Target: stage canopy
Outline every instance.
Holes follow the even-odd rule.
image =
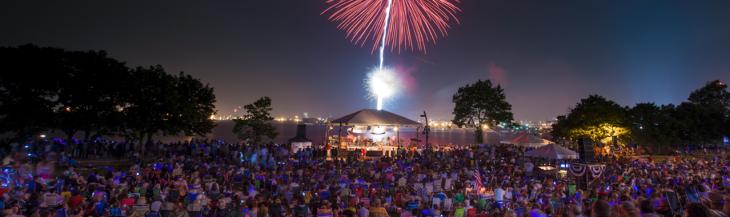
[[[337,119],[331,121],[332,124],[353,125],[380,126],[419,126],[422,124],[404,117],[384,110],[367,109],[363,109],[358,111]]]
[[[544,139],[543,139],[537,136],[526,133],[520,133],[511,139],[502,141],[499,143],[506,144],[511,144],[519,146],[535,148],[537,147],[541,147],[550,144],[554,143],[548,140]]]
[[[529,157],[542,158],[554,160],[571,159],[578,159],[579,157],[578,153],[567,148],[560,146],[556,144],[549,144],[524,153],[524,156]]]

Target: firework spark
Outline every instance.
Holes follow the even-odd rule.
[[[322,14],[330,13],[329,20],[338,23],[338,28],[346,32],[346,37],[359,46],[363,46],[372,43],[372,53],[379,47],[379,41],[384,38],[381,42],[386,46],[390,47],[391,51],[406,49],[416,50],[425,52],[427,43],[434,43],[441,37],[445,37],[452,22],[460,22],[455,15],[461,11],[457,5],[460,0],[326,0],[330,5]]]
[[[378,69],[369,73],[367,76],[366,83],[371,95],[376,99],[377,104],[376,109],[379,110],[383,109],[384,100],[396,94],[401,87],[401,83],[400,78],[391,70],[386,68],[384,69]]]

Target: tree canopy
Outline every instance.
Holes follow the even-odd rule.
[[[110,57],[103,51],[69,51],[57,48],[41,47],[33,45],[24,45],[17,47],[0,47],[0,66],[4,71],[0,76],[0,132],[14,134],[16,140],[24,140],[38,133],[53,129],[63,131],[70,139],[78,132],[83,132],[87,139],[93,135],[106,135],[121,134],[141,141],[145,136],[149,139],[156,134],[171,134],[204,135],[212,130],[213,124],[209,117],[215,112],[215,96],[212,88],[192,76],[183,74],[171,75],[160,66],[128,68],[123,62]]]
[[[242,118],[234,119],[235,124],[233,130],[233,131],[240,139],[253,144],[258,144],[263,141],[264,136],[270,140],[275,138],[278,134],[275,128],[270,121],[274,120],[270,113],[272,110],[270,98],[265,96],[257,100],[251,104],[245,105],[244,108],[246,112]]]
[[[459,127],[469,127],[475,129],[475,140],[478,144],[483,142],[483,127],[494,126],[500,123],[506,123],[510,124],[513,120],[513,115],[511,111],[511,105],[506,101],[506,97],[501,86],[495,86],[488,80],[479,80],[476,82],[459,88],[452,100],[455,105],[453,112],[454,117],[452,122]]]
[[[588,138],[594,141],[601,142],[607,144],[613,141],[613,139],[625,136],[628,132],[626,117],[626,110],[616,103],[598,95],[592,95],[583,99],[571,110],[568,115],[560,117],[557,122],[553,127],[553,135],[558,138],[571,140],[575,140],[581,138]]]
[[[656,150],[668,150],[663,147],[693,146],[715,144],[719,144],[723,136],[727,136],[730,131],[730,95],[727,91],[727,85],[717,80],[708,83],[690,94],[687,101],[676,106],[671,104],[659,106],[653,103],[639,103],[630,108],[624,108],[617,104],[600,96],[592,95],[580,101],[568,114],[559,116],[553,126],[552,133],[553,137],[558,139],[573,140],[581,137],[585,137],[605,143],[609,137],[618,136],[625,142],[635,143]]]

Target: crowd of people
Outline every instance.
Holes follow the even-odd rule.
[[[161,143],[148,145],[145,154],[131,152],[132,146],[103,140],[71,147],[61,139],[24,145],[12,145],[4,150],[0,192],[0,208],[5,216],[78,217],[85,216],[193,217],[204,216],[268,217],[353,216],[361,217],[430,216],[473,217],[477,216],[520,217],[654,217],[659,216],[726,217],[730,214],[728,170],[729,163],[724,152],[719,151],[708,157],[676,156],[664,159],[614,157],[602,159],[598,162],[606,167],[599,177],[587,179],[560,172],[540,170],[539,165],[554,162],[522,157],[524,149],[507,145],[468,146],[445,149],[399,150],[393,156],[363,157],[357,153],[332,155],[328,150],[310,148],[294,153],[285,145],[254,145],[232,144],[215,141],[198,141],[182,143]],[[103,166],[83,163],[85,158],[100,159],[119,157],[122,163]],[[90,150],[77,151],[77,147],[95,147]]]

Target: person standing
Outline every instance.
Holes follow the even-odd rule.
[[[275,198],[273,202],[269,204],[268,212],[271,217],[281,217],[282,212],[282,208],[281,201],[279,198]]]
[[[381,202],[380,199],[376,199],[373,204],[369,210],[369,215],[373,217],[389,217],[389,216],[386,209],[383,207]]]
[[[494,191],[495,196],[495,200],[499,208],[502,208],[503,201],[505,196],[505,190],[500,186],[498,186]]]
[[[358,217],[369,217],[369,210],[363,205],[365,204],[360,203],[359,207],[360,207],[357,212]]]
[[[465,210],[464,206],[460,203],[458,203],[454,211],[454,217],[465,217]]]

